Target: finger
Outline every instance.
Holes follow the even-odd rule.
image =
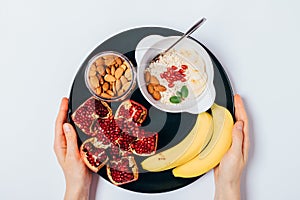
[[[244,104],[240,95],[238,94],[237,94],[234,96],[235,116],[237,119],[237,120],[241,120],[246,121],[248,120],[247,114],[245,109]]]
[[[232,132],[232,142],[231,151],[232,151],[236,154],[242,153],[243,143],[243,123],[242,121],[238,121],[234,124]]]
[[[67,145],[67,149],[66,156],[70,158],[78,158],[79,156],[79,152],[77,144],[77,136],[75,131],[72,125],[68,123],[64,123],[63,128],[64,128],[64,132],[66,137]]]
[[[241,97],[239,96],[241,95],[235,95],[234,99],[235,105],[235,114],[236,120],[240,120],[243,121],[244,125],[243,132],[244,136],[243,143],[243,151],[244,161],[247,162],[248,158],[248,154],[250,146],[249,133],[248,118],[243,102]]]
[[[66,145],[66,140],[65,136],[63,132],[63,124],[66,120],[68,107],[68,100],[67,98],[63,98],[61,102],[61,103],[58,115],[56,119],[55,128],[54,148],[54,150],[57,156],[58,160],[60,160],[64,159],[66,153],[66,149],[67,143]]]

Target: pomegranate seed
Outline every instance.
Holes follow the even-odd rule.
[[[174,84],[173,83],[169,83],[168,86],[170,88],[174,87]]]
[[[188,67],[187,65],[182,65],[181,68],[185,70],[189,68]]]
[[[175,70],[179,69],[175,66],[170,67],[173,69],[171,70]]]
[[[183,68],[182,70],[181,68],[179,71],[180,74],[183,74],[184,72]]]

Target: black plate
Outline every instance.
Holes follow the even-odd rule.
[[[101,44],[89,54],[81,66],[75,78],[70,92],[69,111],[69,120],[74,126],[74,124],[70,116],[83,102],[91,96],[90,92],[85,85],[84,78],[84,70],[87,63],[93,56],[102,51],[116,51],[126,55],[131,61],[136,68],[135,53],[135,48],[140,40],[149,35],[157,34],[158,35],[167,36],[182,35],[181,32],[166,28],[154,27],[143,27],[129,30],[118,34],[110,38]],[[141,94],[140,90],[137,87],[129,98],[144,105],[150,111],[146,121],[142,124],[142,128],[159,132],[157,153],[173,146],[183,139],[193,127],[196,120],[197,115],[186,113],[166,113],[151,106],[144,98]],[[139,177],[137,181],[119,186],[121,187],[135,192],[152,193],[157,193],[171,191],[185,186],[200,178],[201,176],[193,178],[176,178],[172,175],[171,170],[156,173],[143,171],[140,163],[145,157],[136,156],[135,158],[139,168]],[[223,106],[227,107],[229,111],[233,114],[234,110],[233,103],[233,92],[228,78],[221,64],[209,50],[201,44],[208,52],[212,60],[214,68],[214,83],[216,90],[216,98],[215,102]],[[79,145],[88,138],[79,128],[75,126],[78,134],[79,141]],[[106,167],[104,167],[97,173],[102,177],[107,180]],[[111,106],[114,112],[119,103],[112,103]]]

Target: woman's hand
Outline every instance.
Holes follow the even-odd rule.
[[[54,149],[57,159],[59,163],[62,168],[65,178],[66,182],[66,187],[65,200],[70,199],[72,200],[87,199],[89,198],[89,192],[92,179],[92,174],[85,165],[80,156],[77,144],[77,136],[73,127],[71,124],[67,123],[68,102],[68,98],[63,98],[61,102],[60,109],[56,121],[55,128],[55,132]]]
[[[232,132],[232,143],[231,147],[222,159],[219,165],[214,169],[215,181],[216,190],[215,191],[215,200],[236,200],[240,199],[240,181],[243,170],[246,165],[248,158],[248,154],[250,142],[249,141],[248,118],[241,98],[238,94],[234,96],[235,108],[235,114],[236,122],[234,125]]]

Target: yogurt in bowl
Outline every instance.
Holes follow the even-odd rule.
[[[215,89],[213,83],[213,67],[212,62],[208,54],[202,46],[194,40],[187,38],[183,40],[179,43],[171,50],[158,59],[155,63],[150,63],[153,58],[169,46],[179,38],[177,36],[165,37],[155,35],[151,35],[141,40],[137,46],[136,51],[136,60],[138,65],[137,72],[137,81],[140,89],[143,95],[150,104],[159,109],[168,112],[176,113],[181,112],[187,112],[197,114],[208,110],[212,105],[215,99]]]

